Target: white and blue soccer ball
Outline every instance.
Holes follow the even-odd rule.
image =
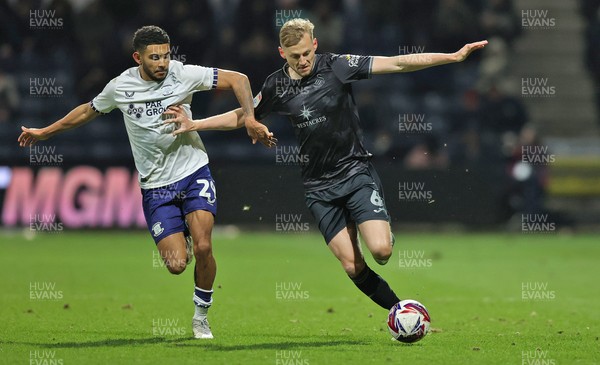
[[[406,343],[412,343],[421,340],[429,331],[431,321],[430,316],[426,308],[418,301],[409,299],[400,301],[392,307],[389,313],[387,322],[388,328],[394,339]]]

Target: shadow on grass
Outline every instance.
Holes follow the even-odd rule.
[[[178,347],[201,347],[205,350],[212,351],[231,351],[254,350],[279,350],[292,349],[296,350],[304,348],[336,347],[342,345],[359,345],[366,344],[366,342],[351,340],[347,340],[307,341],[291,341],[273,342],[249,344],[227,345],[206,341],[198,341],[196,340],[189,343],[179,343],[174,345]]]
[[[271,342],[246,344],[228,345],[218,343],[217,340],[199,340],[188,337],[167,339],[163,337],[149,337],[151,338],[127,339],[114,339],[94,341],[46,343],[22,342],[0,341],[0,345],[23,345],[41,348],[87,348],[116,347],[159,344],[166,344],[178,347],[195,347],[202,348],[209,351],[232,351],[255,350],[259,349],[270,350],[309,348],[332,347],[343,345],[359,345],[366,344],[366,342],[353,340],[336,340],[306,341],[292,341],[288,340],[279,342]]]

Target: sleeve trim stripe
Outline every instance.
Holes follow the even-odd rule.
[[[368,71],[368,75],[367,78],[370,79],[372,78],[372,69],[374,57],[372,56],[370,56]]]
[[[106,114],[101,112],[94,106],[93,101],[94,100],[90,101],[90,103],[89,103],[91,108],[97,113],[102,115]]]
[[[218,79],[218,70],[217,68],[213,68],[213,78],[212,89],[215,89],[217,87]]]

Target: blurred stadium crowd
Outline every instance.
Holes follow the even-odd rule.
[[[381,158],[392,158],[408,168],[423,169],[453,166],[496,166],[502,171],[513,158],[520,134],[528,122],[527,112],[519,95],[512,95],[502,87],[502,76],[508,67],[514,41],[521,33],[520,17],[511,0],[399,0],[395,1],[327,0],[193,0],[131,0],[51,0],[0,0],[0,133],[2,156],[8,161],[18,161],[24,153],[15,148],[20,125],[43,126],[58,119],[76,105],[90,100],[99,93],[108,81],[133,65],[131,38],[136,29],[145,24],[160,25],[171,35],[172,58],[183,62],[236,70],[248,75],[255,93],[259,92],[263,79],[284,64],[277,52],[279,27],[290,17],[307,17],[315,23],[320,52],[386,55],[427,52],[454,52],[467,42],[487,39],[491,42],[484,52],[474,54],[467,62],[408,74],[380,77],[354,85],[368,148]],[[83,162],[114,163],[131,154],[119,112],[113,112],[78,131],[60,135],[62,152]],[[271,159],[268,151],[251,147],[243,130],[233,133],[213,132],[202,134],[212,159],[256,160]],[[208,92],[195,96],[193,106],[196,118],[217,114],[237,106],[231,92]],[[294,145],[291,127],[274,116],[268,124],[279,137],[281,145]],[[47,79],[56,87],[51,95],[31,95],[30,86]],[[432,128],[414,133],[403,130],[402,124],[415,120]],[[31,26],[34,17],[45,17],[60,26]],[[591,25],[590,42],[598,38]]]
[[[596,105],[600,114],[600,48],[598,47],[600,44],[600,0],[580,0],[581,8],[581,14],[585,20],[586,28],[586,45],[585,58],[587,67],[595,84],[596,96]]]

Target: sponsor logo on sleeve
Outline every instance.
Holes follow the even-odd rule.
[[[254,97],[253,102],[253,106],[256,108],[259,104],[262,99],[262,92],[260,92]]]

